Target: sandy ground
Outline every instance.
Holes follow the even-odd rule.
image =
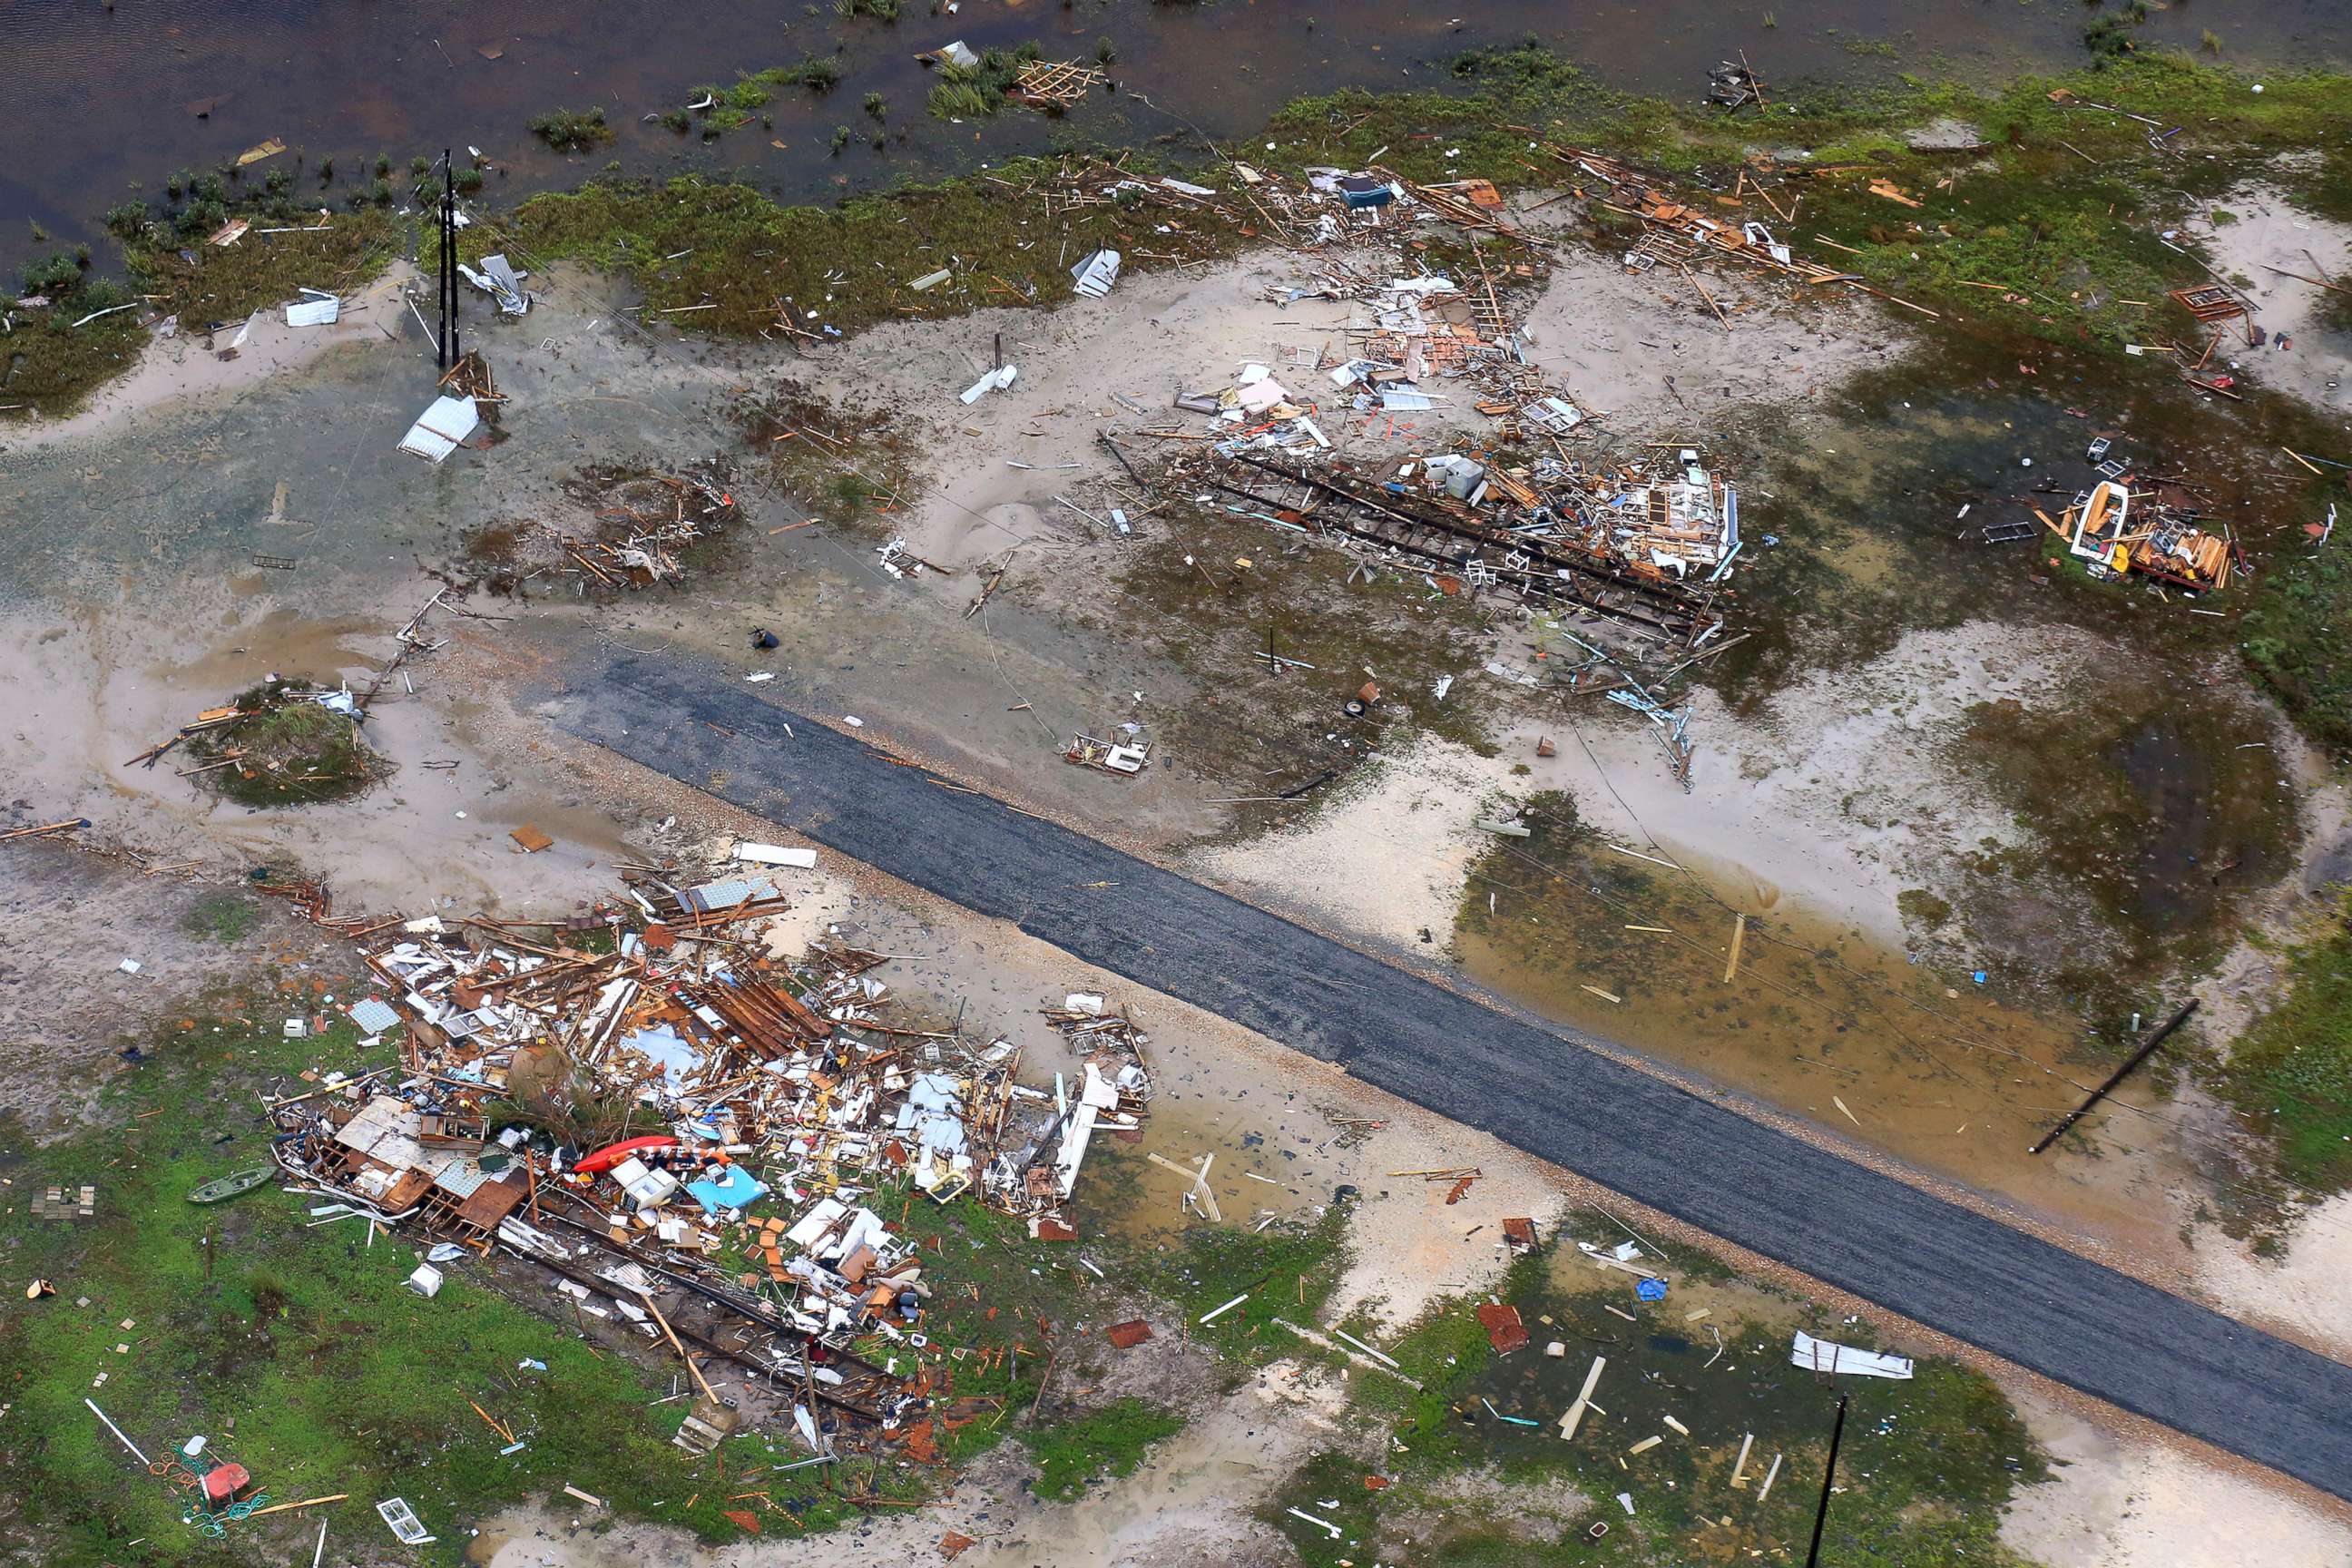
[[[1195,856],[1192,869],[1262,900],[1300,899],[1368,939],[1410,944],[1425,927],[1445,935],[1461,896],[1461,871],[1486,841],[1473,824],[1499,796],[1562,789],[1575,797],[1582,820],[1621,843],[1712,866],[1755,891],[1763,910],[1788,905],[1861,929],[1891,946],[1904,940],[1895,895],[1905,888],[1948,886],[1954,849],[2016,837],[2014,819],[1934,755],[1935,746],[1971,703],[2007,697],[2032,702],[2100,644],[2089,634],[2056,629],[2024,637],[2014,627],[1979,621],[1947,630],[1908,633],[1888,654],[1855,668],[1812,673],[1743,720],[1703,689],[1693,690],[1690,733],[1699,751],[1687,793],[1643,723],[1592,701],[1549,719],[1515,716],[1492,759],[1427,737],[1381,762],[1377,771],[1307,826]],[[1557,756],[1536,755],[1538,736],[1555,737]],[[1363,852],[1373,837],[1395,851],[1377,858]]]
[[[1223,267],[1126,278],[1106,301],[1080,301],[1047,315],[1012,308],[980,311],[955,323],[889,323],[860,334],[852,351],[811,359],[801,378],[833,402],[908,411],[924,423],[928,491],[895,521],[918,552],[950,566],[994,557],[1017,545],[1060,560],[1098,531],[1054,499],[1063,493],[1093,510],[1089,481],[1114,471],[1093,443],[1098,429],[1139,424],[1138,406],[1157,422],[1178,392],[1222,389],[1247,363],[1265,363],[1304,395],[1324,397],[1328,384],[1299,357],[1335,361],[1348,352],[1347,327],[1368,319],[1363,304],[1311,299],[1283,302],[1268,293],[1305,279],[1289,252],[1267,249]],[[1623,430],[1696,411],[1715,418],[1749,402],[1799,403],[1910,351],[1913,342],[1897,326],[1847,301],[1795,307],[1787,289],[1745,273],[1710,279],[1710,289],[1737,324],[1727,330],[1686,286],[1626,272],[1612,258],[1563,247],[1527,314],[1523,341],[1529,363],[1569,388],[1578,405],[1608,427]],[[1342,457],[1433,449],[1446,431],[1477,422],[1442,407],[1414,417],[1357,419],[1339,410],[1322,422]],[[1012,388],[963,406],[954,397],[992,364],[998,337],[1021,374]],[[1391,256],[1394,276],[1411,276],[1421,265]],[[1468,396],[1434,382],[1431,389],[1466,404]],[[1178,415],[1185,428],[1203,427],[1197,416]],[[1381,269],[1369,253],[1357,258],[1367,272]]]
[[[1570,388],[1572,401],[1615,429],[1657,430],[1661,436],[1694,440],[1713,422],[1752,402],[1799,406],[1862,373],[1909,354],[1916,342],[1883,314],[1864,309],[1851,296],[1797,306],[1780,279],[1739,268],[1706,272],[1706,286],[1730,321],[1718,322],[1691,284],[1674,275],[1627,273],[1614,257],[1564,249],[1528,320],[1528,359]]]
[[[129,1046],[152,1047],[152,1034],[194,997],[244,974],[224,975],[224,939],[233,932],[240,954],[259,948],[303,996],[285,1003],[289,1015],[312,1016],[359,971],[349,948],[294,917],[283,901],[167,870],[150,870],[129,858],[102,858],[62,840],[28,840],[0,846],[0,1125],[13,1117],[23,1129],[43,1138],[68,1133],[110,1077],[135,1068],[117,1052]]]
[[[1258,1498],[1279,1486],[1308,1453],[1340,1441],[1339,1386],[1285,1361],[1258,1371],[1242,1390],[1214,1401],[1175,1436],[1157,1447],[1136,1474],[1065,1504],[1041,1504],[1025,1489],[1032,1472],[1018,1444],[1007,1443],[974,1465],[942,1504],[912,1513],[887,1516],[811,1540],[772,1538],[716,1549],[688,1545],[669,1531],[640,1525],[587,1533],[577,1510],[519,1508],[485,1523],[470,1557],[489,1568],[629,1568],[649,1561],[681,1568],[858,1567],[877,1563],[933,1561],[940,1542],[950,1531],[978,1542],[955,1561],[992,1568],[1232,1568],[1297,1562],[1286,1540],[1251,1515]]]
[[[1242,843],[1213,845],[1185,858],[1187,873],[1260,904],[1303,903],[1322,921],[1357,940],[1408,949],[1432,940],[1440,952],[1449,942],[1466,870],[1487,841],[1473,823],[1507,791],[1524,791],[1528,781],[1514,778],[1505,756],[1488,757],[1434,736],[1422,735],[1352,773],[1306,825],[1265,833]]]
[[[2336,1194],[2300,1215],[2277,1258],[2256,1258],[2208,1226],[2199,1228],[2197,1241],[2200,1282],[2225,1311],[2277,1328],[2324,1347],[2340,1358],[2352,1357],[2352,1194]]]
[[[594,868],[620,849],[620,837],[555,775],[518,772],[519,757],[490,758],[474,734],[472,704],[433,690],[437,673],[432,658],[414,658],[371,710],[364,735],[397,769],[387,783],[347,803],[257,811],[226,801],[176,770],[191,764],[176,751],[152,768],[124,768],[125,760],[170,735],[183,722],[274,672],[363,689],[396,648],[391,634],[430,595],[427,589],[390,616],[305,616],[290,605],[239,597],[235,588],[189,591],[175,640],[160,637],[146,609],[88,607],[64,624],[36,615],[0,616],[0,640],[22,654],[5,675],[10,794],[40,805],[23,816],[47,816],[71,810],[163,859],[193,859],[228,874],[268,863],[321,876],[350,908],[414,909],[429,897],[494,907],[577,900],[607,882]],[[555,848],[527,857],[507,835],[527,821],[557,837]],[[436,635],[465,635],[467,622],[445,613],[430,627]]]
[[[200,330],[176,330],[169,336],[153,334],[133,370],[100,388],[83,408],[68,417],[11,426],[9,444],[33,448],[65,445],[109,434],[149,413],[180,403],[201,402],[215,407],[234,405],[278,377],[341,350],[376,347],[409,320],[402,291],[420,280],[414,264],[398,260],[368,287],[342,298],[337,321],[320,328],[289,328],[282,310],[261,310],[250,318],[234,359],[221,358],[237,335],[235,329],[209,334]]]
[[[2352,332],[2321,325],[2318,316],[2331,295],[2306,279],[2342,280],[2352,267],[2352,226],[2332,222],[2294,206],[2286,192],[2260,181],[2236,185],[2185,226],[2216,261],[2218,273],[2241,288],[2256,307],[2257,324],[2269,335],[2266,347],[2248,347],[2242,336],[2227,335],[2216,353],[2235,373],[2298,396],[2321,409],[2341,414],[2352,405],[2345,383],[2352,374]],[[2215,211],[2231,214],[2234,221],[2216,222]],[[2284,348],[2276,344],[2279,333],[2290,340]],[[2302,275],[2284,278],[2272,268]]]
[[[2003,1521],[2002,1542],[2051,1568],[2170,1568],[2171,1564],[2221,1563],[2295,1564],[2299,1568],[2340,1568],[2352,1563],[2352,1535],[2340,1521],[2240,1479],[2215,1473],[2174,1450],[2116,1435],[2032,1394],[2012,1391],[2011,1398],[2053,1459],[2054,1479],[2023,1492]]]

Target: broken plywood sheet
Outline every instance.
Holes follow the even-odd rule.
[[[1478,1321],[1486,1331],[1493,1349],[1499,1354],[1507,1354],[1529,1343],[1529,1336],[1516,1308],[1507,1304],[1486,1303],[1477,1308]]]

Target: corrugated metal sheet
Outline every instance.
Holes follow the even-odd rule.
[[[444,397],[437,398],[418,418],[399,445],[399,450],[440,463],[472,434],[480,423],[478,409],[471,397]]]

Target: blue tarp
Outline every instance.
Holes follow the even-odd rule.
[[[730,1166],[723,1182],[699,1181],[688,1183],[686,1189],[709,1215],[715,1215],[723,1209],[741,1209],[767,1194],[770,1189],[740,1166]]]

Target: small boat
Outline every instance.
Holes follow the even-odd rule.
[[[593,1152],[578,1160],[571,1168],[575,1174],[593,1174],[605,1171],[631,1157],[677,1146],[679,1141],[676,1137],[667,1135],[646,1135],[623,1141]]]
[[[2074,556],[2111,563],[2129,512],[2129,490],[2110,479],[2098,485],[2080,506],[2070,549]],[[2122,564],[2114,564],[2114,570],[2125,570]]]
[[[229,1200],[268,1182],[275,1173],[271,1167],[255,1167],[204,1184],[187,1194],[188,1201],[198,1204],[214,1204]]]

